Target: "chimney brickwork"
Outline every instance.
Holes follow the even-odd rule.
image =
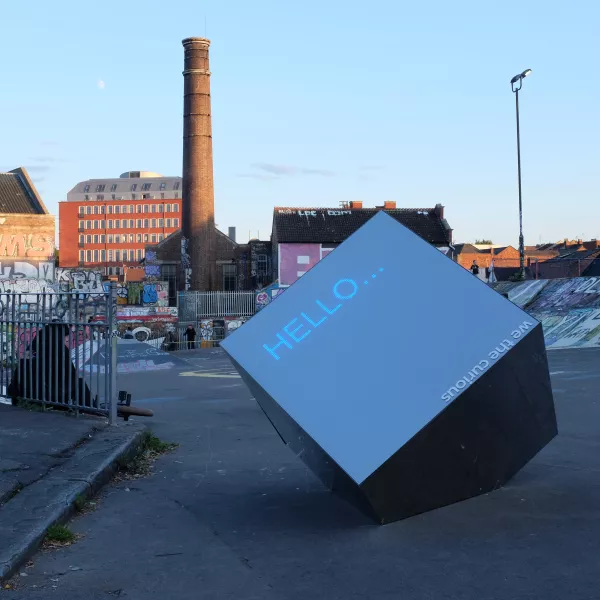
[[[203,38],[185,38],[182,43],[184,47],[184,100],[182,222],[183,235],[188,241],[188,252],[191,271],[190,289],[201,291],[215,290],[219,288],[216,278],[216,236],[214,212],[214,195],[209,56],[210,40]]]

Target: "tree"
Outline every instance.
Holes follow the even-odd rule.
[[[488,239],[476,239],[474,243],[476,245],[493,245],[493,244],[492,240]]]

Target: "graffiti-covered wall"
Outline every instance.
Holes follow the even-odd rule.
[[[126,282],[117,284],[117,292],[118,304],[122,305],[139,306],[153,306],[168,307],[168,283],[164,282],[153,282],[149,283],[143,282]]]
[[[1,213],[0,218],[0,280],[4,280],[28,278],[40,278],[54,281],[54,255],[55,219],[53,215]]]
[[[499,284],[493,288],[502,293],[507,293],[510,300],[523,308],[542,323],[546,345],[550,349],[565,348],[579,348],[600,347],[600,277],[581,277],[570,279],[536,280],[517,283]]]

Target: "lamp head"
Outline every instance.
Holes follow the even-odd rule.
[[[514,84],[518,82],[528,76],[532,73],[532,69],[527,69],[525,70],[519,74],[514,76],[511,80],[511,84]]]

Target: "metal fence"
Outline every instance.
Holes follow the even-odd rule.
[[[188,291],[179,293],[179,317],[181,322],[197,322],[202,318],[235,317],[233,316],[246,317],[254,315],[256,311],[255,298],[255,291],[215,292],[200,292]]]
[[[0,294],[0,396],[12,403],[25,402],[58,409],[108,416],[113,423],[116,418],[116,337],[110,333],[116,329],[116,288],[113,283],[108,293],[4,293]],[[93,322],[87,315],[91,312],[105,315],[105,322]]]

